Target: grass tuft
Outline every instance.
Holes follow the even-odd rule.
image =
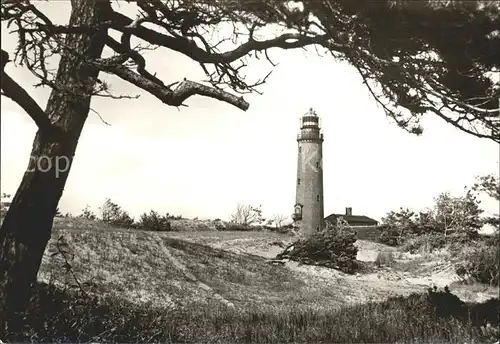
[[[134,342],[190,343],[194,342],[213,343],[369,343],[377,342],[392,343],[455,343],[472,342],[491,343],[499,333],[493,329],[498,326],[498,319],[493,316],[498,310],[498,299],[493,299],[481,304],[465,304],[454,295],[445,291],[430,291],[426,294],[412,294],[406,297],[393,297],[383,302],[371,302],[361,305],[328,310],[297,308],[292,305],[285,307],[250,307],[242,309],[210,304],[203,306],[192,304],[179,309],[156,308],[152,306],[143,306],[110,297],[89,297],[75,291],[63,290],[51,285],[41,283],[34,287],[32,300],[27,317],[26,331],[21,335],[10,335],[4,340],[60,343],[67,342],[81,343],[86,342],[108,343],[113,342],[129,343]],[[480,327],[488,317],[492,326]]]

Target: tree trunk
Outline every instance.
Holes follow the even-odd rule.
[[[71,164],[81,132],[89,111],[92,94],[99,72],[95,69],[83,63],[81,57],[101,57],[107,30],[103,29],[83,34],[72,34],[67,36],[65,44],[72,52],[66,51],[61,57],[56,78],[57,90],[53,89],[48,101],[46,111],[52,123],[62,131],[47,132],[39,129],[35,137],[27,170],[17,191],[0,230],[0,303],[2,315],[0,331],[0,338],[22,339],[23,326],[22,315],[29,303],[31,286],[35,283],[45,248],[50,238],[54,216],[68,176]],[[105,19],[111,8],[108,1],[98,0],[72,0],[72,7],[70,25],[86,25],[97,28]]]

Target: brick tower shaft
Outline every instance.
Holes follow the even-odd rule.
[[[299,228],[302,234],[309,234],[323,229],[324,225],[323,173],[322,154],[323,133],[322,134],[318,115],[311,109],[301,118],[300,132],[297,137],[298,149],[296,191],[296,202],[294,212],[294,225]]]

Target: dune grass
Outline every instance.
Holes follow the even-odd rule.
[[[10,336],[7,340],[42,342],[88,342],[195,343],[404,343],[492,343],[498,335],[498,331],[482,329],[470,321],[467,316],[474,305],[462,310],[453,301],[453,295],[442,292],[431,294],[413,294],[407,297],[394,297],[382,302],[332,309],[307,309],[290,306],[255,306],[242,309],[224,306],[220,304],[190,305],[177,309],[148,307],[109,297],[91,297],[45,284],[38,284],[34,290],[34,295],[27,318],[28,326],[23,336]],[[488,305],[490,314],[495,306],[498,312],[498,300]]]
[[[265,259],[254,255],[236,253],[201,244],[203,240],[191,233],[183,240],[179,234],[121,230],[92,223],[90,229],[85,222],[68,222],[56,227],[43,260],[39,278],[40,282],[34,289],[25,333],[1,339],[5,341],[57,342],[186,343],[407,343],[493,343],[499,335],[496,330],[480,328],[478,321],[486,314],[498,314],[498,299],[484,305],[479,314],[473,304],[456,308],[456,300],[450,303],[448,293],[443,293],[444,302],[414,286],[399,286],[396,282],[382,286],[354,277],[341,276],[335,280],[336,272],[313,279],[285,267],[266,264]],[[205,235],[210,242],[253,239],[257,242],[274,239],[276,234],[223,232]],[[382,302],[365,302],[371,295],[378,295]],[[404,295],[389,297],[397,286],[395,293]],[[72,266],[69,270],[63,269],[67,262]]]

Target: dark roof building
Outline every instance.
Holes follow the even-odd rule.
[[[377,226],[379,222],[367,216],[361,215],[352,215],[352,207],[346,207],[346,211],[345,214],[332,214],[326,217],[324,220],[330,222],[334,227],[337,223],[338,219],[342,217],[350,226]]]

